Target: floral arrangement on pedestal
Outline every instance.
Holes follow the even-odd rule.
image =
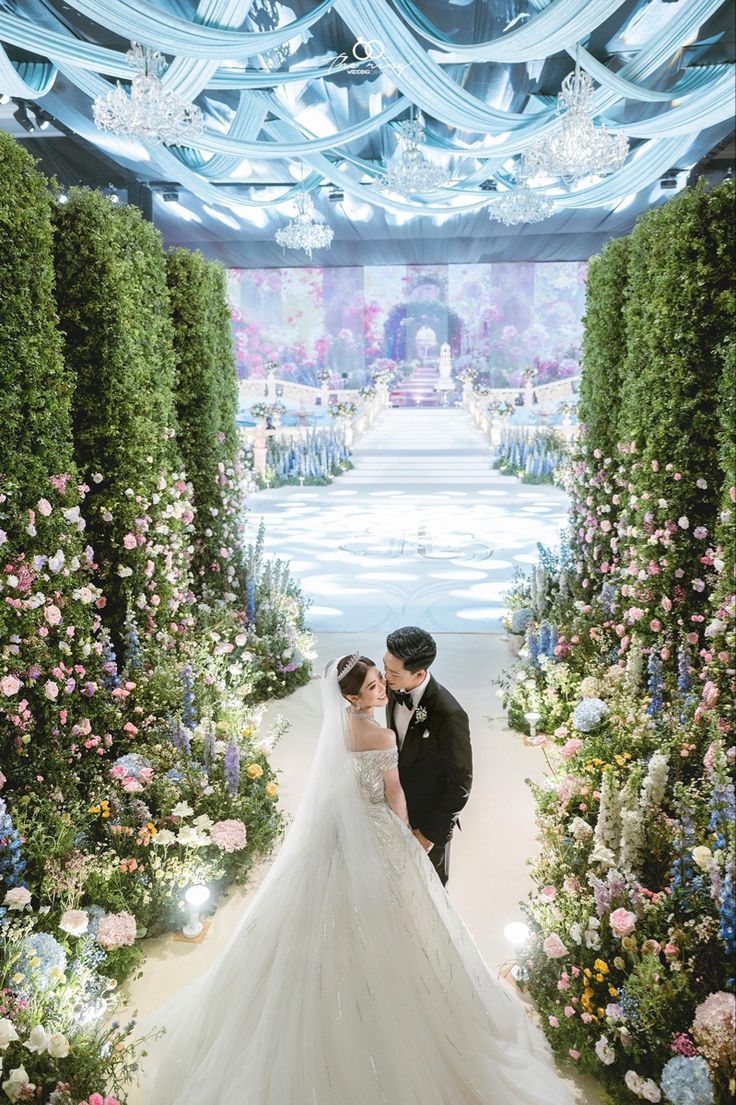
[[[488,412],[492,417],[509,418],[514,414],[514,404],[508,401],[494,400],[489,403],[487,408]]]
[[[568,457],[568,451],[565,443],[561,436],[553,430],[542,430],[527,426],[503,428],[492,461],[492,467],[500,470],[503,474],[519,476],[524,483],[535,484],[551,484],[557,482],[559,474]]]
[[[598,1078],[616,1105],[645,1101],[687,1105],[726,1105],[736,1090],[735,901],[736,802],[734,798],[736,653],[733,539],[736,493],[731,422],[736,360],[728,332],[736,298],[725,247],[735,187],[731,181],[710,192],[697,187],[644,217],[630,237],[611,242],[590,267],[580,410],[584,431],[571,476],[571,543],[557,556],[543,550],[533,576],[513,586],[508,623],[526,635],[519,666],[505,677],[501,691],[511,723],[545,751],[549,772],[535,792],[543,850],[532,866],[536,888],[526,904],[531,937],[519,956],[553,1048]]]
[[[270,436],[268,443],[265,475],[259,479],[259,486],[276,487],[286,485],[327,485],[333,479],[352,468],[351,453],[347,446],[344,431],[337,428],[329,430],[310,430],[302,437]]]
[[[472,385],[478,375],[478,371],[476,367],[470,363],[466,365],[455,369],[454,374],[455,378],[464,385]]]
[[[4,431],[0,443],[0,873],[2,1090],[10,1101],[37,1100],[60,1105],[121,1101],[135,1068],[134,1025],[114,1022],[114,987],[142,960],[140,937],[181,923],[180,897],[191,882],[207,881],[216,894],[269,848],[282,829],[276,783],[266,755],[283,725],[259,734],[259,701],[285,694],[308,678],[311,640],[304,628],[304,602],[285,565],[264,557],[262,532],[249,546],[241,544],[242,496],[235,419],[236,388],[221,275],[212,265],[178,255],[169,272],[158,234],[132,209],[114,208],[103,196],[77,191],[58,210],[27,153],[0,134],[0,291],[4,309],[0,340]],[[180,295],[175,268],[188,278],[189,296]]]
[[[351,400],[342,400],[331,404],[328,406],[328,412],[332,418],[336,419],[341,418],[346,419],[354,417],[358,412],[357,404]]]

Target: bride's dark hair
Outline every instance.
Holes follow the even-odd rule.
[[[366,675],[369,669],[376,666],[370,658],[361,655],[352,665],[349,671],[345,671],[354,660],[354,655],[347,655],[340,658],[337,663],[337,671],[339,687],[342,695],[345,699],[350,695],[358,695],[365,680]],[[341,676],[343,671],[347,672],[342,679]]]

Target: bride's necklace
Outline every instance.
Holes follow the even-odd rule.
[[[379,726],[379,724],[372,715],[366,712],[350,708],[350,716],[358,720],[364,720],[369,721]]]

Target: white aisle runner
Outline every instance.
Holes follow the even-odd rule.
[[[292,561],[293,571],[312,603],[308,616],[311,627],[319,631],[384,630],[407,623],[419,624],[434,632],[486,633],[499,631],[504,597],[516,565],[526,567],[537,560],[536,542],[556,546],[569,502],[561,488],[529,486],[491,469],[489,446],[463,409],[396,409],[387,411],[354,451],[355,468],[328,487],[287,487],[259,493],[250,499],[251,529],[262,517],[266,524],[266,549]]]

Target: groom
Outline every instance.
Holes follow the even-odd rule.
[[[436,656],[436,644],[429,632],[417,627],[405,627],[388,634],[384,664],[388,689],[387,724],[396,734],[399,751],[399,774],[407,802],[410,823],[415,835],[427,852],[443,885],[448,881],[451,837],[459,814],[467,802],[472,782],[472,757],[467,714],[451,694],[430,675],[429,669]]]

